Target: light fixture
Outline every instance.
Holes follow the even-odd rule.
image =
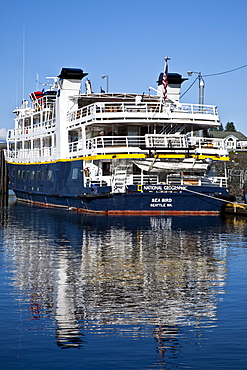
[[[107,89],[106,89],[108,94],[109,90],[109,75],[102,75],[101,78],[104,79],[106,78],[107,80]]]
[[[187,72],[188,76],[190,76],[194,73],[198,75],[198,77],[197,77],[199,81],[199,105],[201,105],[201,107],[204,103],[204,90],[205,84],[203,78],[201,74],[201,72],[189,71]]]

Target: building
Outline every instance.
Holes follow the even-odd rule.
[[[247,150],[247,136],[246,136],[240,132],[236,131],[210,131],[209,133],[210,137],[212,137],[218,139],[224,139],[224,141],[228,150]]]

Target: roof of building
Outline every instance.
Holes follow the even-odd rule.
[[[243,141],[247,141],[247,137],[243,134],[241,132],[235,131],[210,131],[210,136],[214,138],[223,139],[224,139],[229,136],[233,136],[237,138],[238,140]]]

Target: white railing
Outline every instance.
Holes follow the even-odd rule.
[[[35,99],[32,101],[31,106],[36,112],[40,111],[44,109],[48,109],[52,111],[56,110],[55,109],[55,100],[54,102],[55,97],[53,96],[47,95],[43,95],[41,98]]]
[[[228,185],[228,178],[226,177],[209,177],[209,181],[210,179],[214,185],[217,185],[221,187],[227,187]]]
[[[209,148],[222,149],[226,149],[226,145],[225,144],[224,139],[219,139],[203,137],[188,137],[189,144],[192,146],[195,146],[201,149],[202,148]]]
[[[203,105],[195,104],[171,103],[163,105],[158,102],[148,102],[137,104],[128,102],[124,103],[119,103],[95,103],[79,109],[73,112],[68,114],[67,119],[71,122],[75,120],[82,120],[90,117],[95,116],[99,118],[112,117],[112,118],[126,115],[131,115],[133,114],[143,116],[143,114],[149,119],[155,118],[155,113],[164,113],[168,114],[177,113],[185,113],[191,115],[203,114],[218,117],[218,112],[216,106]]]
[[[14,139],[15,137],[32,134],[33,133],[40,132],[43,130],[48,130],[55,126],[55,118],[50,120],[39,123],[32,125],[34,126],[28,126],[20,128],[14,129],[8,131],[8,139]]]
[[[139,175],[133,175],[133,184],[138,185],[153,185],[158,184],[159,180],[159,177],[156,175],[144,175],[143,173]]]
[[[52,156],[55,156],[56,152],[56,148],[50,147],[45,147],[43,148],[28,149],[24,149],[10,150],[6,149],[5,152],[6,159],[14,159],[18,161],[27,161],[28,159],[33,162],[41,160],[50,160]]]
[[[114,114],[115,116],[121,113],[139,112],[148,113],[152,112],[156,113],[161,112],[161,106],[158,102],[157,104],[153,103],[147,103],[139,105],[128,103],[113,103],[115,104],[109,103],[95,103],[82,108],[69,114],[68,115],[68,120],[71,121],[77,120],[89,116],[97,114],[105,114],[106,116]]]
[[[115,151],[118,148],[125,148],[125,152],[133,152],[134,148],[139,148],[139,152],[141,146],[145,146],[145,138],[140,136],[98,136],[93,138],[87,139],[85,143],[85,147],[83,149],[83,142],[80,140],[75,142],[69,143],[69,152],[75,152],[80,151],[93,152],[97,151],[102,152],[112,151],[113,147]]]
[[[144,136],[99,136],[88,139],[84,142],[81,140],[69,143],[69,152],[77,155],[81,154],[100,153],[120,152],[129,153],[146,151],[152,148],[159,150],[165,149],[168,150],[173,148],[178,149],[190,150],[195,149],[195,154],[212,155],[229,156],[223,139],[217,139],[197,137],[188,137],[185,135],[175,135],[147,134]]]
[[[112,186],[108,184],[109,183],[105,181],[107,180],[102,177],[93,178],[89,177],[90,178],[86,178],[85,186],[88,187],[106,186]]]
[[[99,136],[88,139],[84,142],[81,140],[69,143],[69,153],[80,154],[98,153],[109,153],[113,151],[119,152],[121,151],[127,153],[139,152],[153,148],[160,149],[165,148],[170,149],[174,148],[187,149],[190,147],[195,147],[197,153],[206,153],[210,154],[211,151],[220,155],[228,155],[223,139],[217,139],[197,137],[187,138],[187,135],[171,135],[147,134],[144,136]],[[44,156],[43,152],[47,152],[48,149],[51,151],[51,148],[44,148],[45,149],[28,149],[18,150],[18,155],[13,151],[7,156],[13,158],[19,158],[20,156],[24,158],[35,156]],[[36,155],[37,150],[39,150],[41,154]],[[9,140],[11,140],[12,136],[9,136]],[[54,152],[47,155],[51,155],[54,153]]]
[[[212,186],[227,187],[227,177],[208,177],[200,176],[188,175],[172,174],[167,176],[167,180],[168,184],[173,185],[183,185]]]
[[[179,103],[178,105],[170,104],[170,109],[171,111],[182,112],[186,112],[192,114],[199,114],[197,113],[203,114],[218,115],[218,111],[216,106],[206,105],[195,104],[191,104]]]
[[[188,148],[189,144],[188,145],[188,140],[186,135],[176,135],[150,134],[146,134],[145,137],[145,142],[147,147],[159,147],[170,148],[174,147],[179,148]]]
[[[143,173],[139,175],[129,175],[126,179],[126,186],[134,184],[135,185],[149,185],[149,184],[153,185],[158,184],[159,180],[158,176],[156,175],[144,175]],[[113,178],[110,176],[104,176],[98,177],[90,177],[86,178],[86,186],[104,186],[108,185],[109,186],[113,186]]]

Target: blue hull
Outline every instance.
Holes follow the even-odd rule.
[[[212,187],[186,186],[143,186],[141,189],[137,186],[130,186],[126,193],[122,194],[111,194],[111,188],[106,186],[84,187],[83,182],[82,160],[75,160],[73,161],[52,163],[46,164],[20,164],[16,165],[12,164],[8,164],[10,180],[10,186],[14,191],[18,199],[21,200],[47,206],[68,207],[79,211],[112,214],[219,214],[224,207],[225,201],[213,196],[224,191],[227,196],[226,189]]]
[[[181,194],[167,193],[165,195],[157,193],[137,193],[115,194],[107,194],[104,196],[91,198],[80,196],[62,196],[43,194],[26,193],[22,191],[14,189],[16,195],[19,200],[27,201],[33,203],[49,206],[66,207],[76,209],[80,211],[100,213],[117,214],[183,214],[188,213],[199,214],[220,213],[224,204],[221,200],[206,197],[202,195]]]

